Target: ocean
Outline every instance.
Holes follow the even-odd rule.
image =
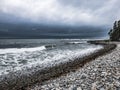
[[[24,69],[38,66],[42,68],[45,67],[49,67],[55,64],[58,64],[62,62],[68,62],[69,60],[73,60],[76,58],[78,58],[91,53],[97,50],[102,48],[103,47],[99,45],[95,45],[87,43],[87,40],[83,39],[0,39],[0,75],[9,74],[10,72],[14,72],[19,71]]]

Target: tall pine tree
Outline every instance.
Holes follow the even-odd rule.
[[[120,40],[120,19],[119,21],[115,21],[114,26],[113,24],[113,29],[110,30],[108,34],[109,34],[111,42],[112,41],[116,41]]]

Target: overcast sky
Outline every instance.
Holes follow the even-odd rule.
[[[105,25],[110,25],[114,22],[113,21],[120,19],[120,0],[0,0],[0,20],[8,20],[32,22],[36,23],[53,24],[73,25],[94,25],[98,26]]]

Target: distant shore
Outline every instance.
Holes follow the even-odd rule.
[[[20,73],[12,74],[12,73],[7,76],[1,77],[4,78],[0,80],[0,89],[3,90],[11,90],[22,89],[29,86],[33,85],[39,82],[42,82],[48,80],[52,78],[55,78],[64,74],[67,74],[68,72],[75,71],[76,69],[84,67],[84,65],[93,60],[99,56],[103,55],[108,52],[116,48],[116,44],[114,43],[109,43],[94,41],[89,41],[89,43],[96,44],[104,45],[103,46],[104,48],[97,51],[91,54],[92,55],[85,56],[81,58],[76,58],[74,61],[63,63],[60,64],[49,68],[46,68],[42,70],[37,70],[36,72],[34,71],[35,72],[31,74],[31,73],[27,75],[21,75]]]

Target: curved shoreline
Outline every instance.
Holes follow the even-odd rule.
[[[15,75],[9,75],[9,77],[5,77],[4,79],[0,81],[0,89],[3,90],[16,90],[21,89],[25,87],[36,83],[37,82],[41,82],[49,79],[52,78],[59,76],[62,74],[68,73],[69,72],[80,67],[84,66],[84,64],[89,62],[97,57],[102,55],[114,49],[115,49],[116,45],[116,44],[103,43],[97,42],[92,42],[94,41],[88,43],[96,44],[99,44],[104,46],[104,48],[97,51],[87,56],[84,56],[80,58],[75,59],[75,60],[70,62],[62,63],[53,67],[42,69],[44,70],[38,70],[37,72],[31,73],[33,74],[28,76],[26,75],[20,75],[20,77],[18,77]],[[15,77],[13,78],[11,80],[11,77]]]

